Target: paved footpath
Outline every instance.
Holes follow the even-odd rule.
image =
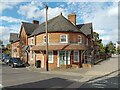
[[[118,57],[117,55],[113,55],[110,59],[105,60],[101,62],[96,65],[95,65],[91,68],[86,68],[68,69],[56,70],[48,71],[48,72],[42,69],[36,68],[37,69],[33,68],[28,68],[28,70],[33,70],[35,72],[47,74],[55,74],[59,75],[74,76],[82,76],[83,78],[79,80],[80,79],[72,79],[72,80],[80,82],[85,82],[91,79],[107,75],[110,77],[117,75],[118,75],[118,70],[119,72],[118,65]]]

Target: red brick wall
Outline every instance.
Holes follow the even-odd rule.
[[[17,41],[11,44],[11,46],[12,50],[11,49],[12,53],[11,51],[11,57],[17,57],[21,56],[19,54],[19,46],[18,48],[19,44],[19,41]],[[15,48],[17,52],[15,52],[13,51]],[[14,52],[16,55],[14,56]]]
[[[57,51],[53,51],[53,56],[54,54],[53,59],[53,63],[49,63],[49,68],[50,70],[56,68],[57,66],[57,59],[58,61],[57,56]],[[44,68],[46,68],[46,52],[44,50]]]
[[[78,35],[81,35],[82,36],[82,40],[84,44],[86,41],[86,36],[80,33],[67,33],[69,32],[63,33],[58,32],[56,33],[48,33],[49,41],[48,39],[49,43],[53,44],[56,43],[60,43],[60,35],[63,34],[67,34],[68,38],[68,42],[76,42],[77,44],[78,40]],[[40,34],[36,36],[36,40],[34,41],[36,41],[36,45],[45,44],[43,42],[43,38],[45,34],[45,33],[41,34]]]

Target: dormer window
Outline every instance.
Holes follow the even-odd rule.
[[[67,43],[67,35],[66,34],[62,34],[61,36],[60,34],[60,43]]]
[[[80,35],[78,35],[78,43],[82,43],[82,36]]]

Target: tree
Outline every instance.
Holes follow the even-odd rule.
[[[99,49],[100,54],[103,54],[105,51],[104,47],[102,43],[102,39],[99,39],[99,34],[96,32],[94,32],[93,35],[96,45],[99,46],[100,50]]]
[[[109,53],[110,53],[114,54],[116,51],[114,44],[111,40],[108,44],[106,44],[108,54]]]
[[[117,54],[120,54],[120,47],[117,47]]]
[[[4,53],[8,55],[10,55],[10,50],[11,52],[10,48],[10,44],[7,44],[6,47],[6,49]]]

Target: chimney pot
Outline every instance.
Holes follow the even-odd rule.
[[[32,23],[35,24],[39,24],[39,21],[35,20],[33,20]]]

